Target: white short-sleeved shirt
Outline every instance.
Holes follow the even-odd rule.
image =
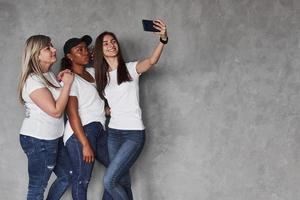
[[[61,88],[54,88],[46,85],[42,79],[37,75],[32,73],[28,77],[26,81],[22,90],[22,96],[25,102],[25,118],[23,121],[21,129],[20,134],[29,136],[34,137],[40,139],[50,140],[60,138],[63,134],[64,126],[64,122],[63,117],[55,118],[51,116],[39,108],[32,100],[29,95],[34,91],[40,88],[48,88],[52,95],[55,100],[59,98]],[[57,81],[54,74],[52,72],[48,72],[43,74],[48,81],[57,86],[60,87],[59,83]]]
[[[78,112],[83,126],[88,124],[92,122],[100,122],[103,126],[105,122],[104,103],[104,102],[100,97],[96,88],[96,84],[95,83],[91,83],[87,81],[78,75],[75,74],[75,77],[71,88],[70,95],[71,96],[76,96],[78,101]],[[70,136],[72,136],[74,132],[70,125],[69,120],[67,120],[64,135],[64,143],[68,140]],[[86,68],[87,73],[88,71],[95,79],[95,73],[94,68]]]
[[[132,77],[132,81],[124,82],[118,85],[117,80],[117,70],[112,70],[114,71],[109,72],[110,80],[105,89],[105,97],[107,98],[109,105],[111,109],[111,118],[108,126],[111,128],[125,130],[144,130],[145,128],[142,119],[142,113],[139,104],[139,75],[136,70],[137,62],[130,62],[125,64],[126,66],[131,77]]]

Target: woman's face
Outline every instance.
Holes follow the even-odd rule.
[[[42,70],[44,71],[48,71],[51,65],[56,62],[57,58],[56,57],[56,50],[53,46],[52,43],[49,43],[49,45],[41,49],[39,55],[39,61],[43,68],[44,67],[46,68],[44,69]]]
[[[119,54],[118,53],[119,48],[116,40],[110,35],[105,35],[103,38],[103,51],[104,57],[115,57]]]
[[[87,46],[85,42],[81,42],[76,46],[72,48],[71,49],[69,55],[68,53],[68,58],[75,64],[80,65],[84,65],[88,64],[89,60],[89,52]]]

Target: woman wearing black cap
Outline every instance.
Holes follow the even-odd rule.
[[[96,79],[98,91],[102,97],[106,97],[111,110],[111,118],[108,127],[108,147],[110,163],[104,177],[104,186],[115,200],[129,200],[133,198],[130,188],[129,170],[133,165],[141,152],[145,141],[145,128],[142,120],[141,111],[139,104],[139,78],[141,74],[149,70],[152,66],[158,62],[164,47],[168,40],[166,26],[161,20],[154,20],[154,26],[158,31],[157,33],[160,37],[159,42],[153,52],[148,58],[134,62],[125,63],[120,48],[119,43],[115,35],[110,32],[103,32],[97,37],[94,50],[94,65],[96,73]]]
[[[75,75],[74,81],[71,89],[69,99],[67,106],[67,111],[68,121],[67,119],[64,135],[64,141],[67,147],[70,156],[73,169],[72,196],[74,200],[87,200],[87,189],[90,180],[95,158],[101,162],[106,168],[108,165],[107,138],[103,128],[105,120],[104,107],[104,101],[99,96],[96,88],[94,68],[88,68],[84,67],[89,63],[89,54],[87,46],[92,42],[92,38],[86,35],[81,38],[72,38],[67,41],[64,46],[64,57],[61,64],[61,70],[70,69]],[[104,191],[103,199],[107,200],[111,198],[109,194]]]

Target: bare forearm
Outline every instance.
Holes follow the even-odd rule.
[[[151,66],[157,63],[162,53],[164,46],[164,44],[160,42],[159,43],[154,50],[152,54],[149,58],[150,64]]]
[[[61,90],[60,96],[59,97],[55,103],[55,108],[54,113],[59,116],[61,116],[61,115],[64,111],[68,101],[70,89],[71,87],[71,85],[64,85]]]
[[[82,146],[85,146],[89,144],[89,142],[84,132],[83,127],[81,121],[79,117],[74,117],[74,116],[69,119],[69,121],[71,126],[77,139],[78,139]]]
[[[157,63],[162,53],[164,46],[165,45],[160,42],[159,43],[154,50],[150,57],[145,59],[138,62],[137,67],[137,72],[141,74],[142,73],[148,71],[153,65]]]

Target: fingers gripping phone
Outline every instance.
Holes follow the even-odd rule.
[[[142,22],[144,30],[144,31],[155,32],[159,32],[159,30],[158,30],[153,27],[154,25],[153,20],[149,20],[143,19]]]

